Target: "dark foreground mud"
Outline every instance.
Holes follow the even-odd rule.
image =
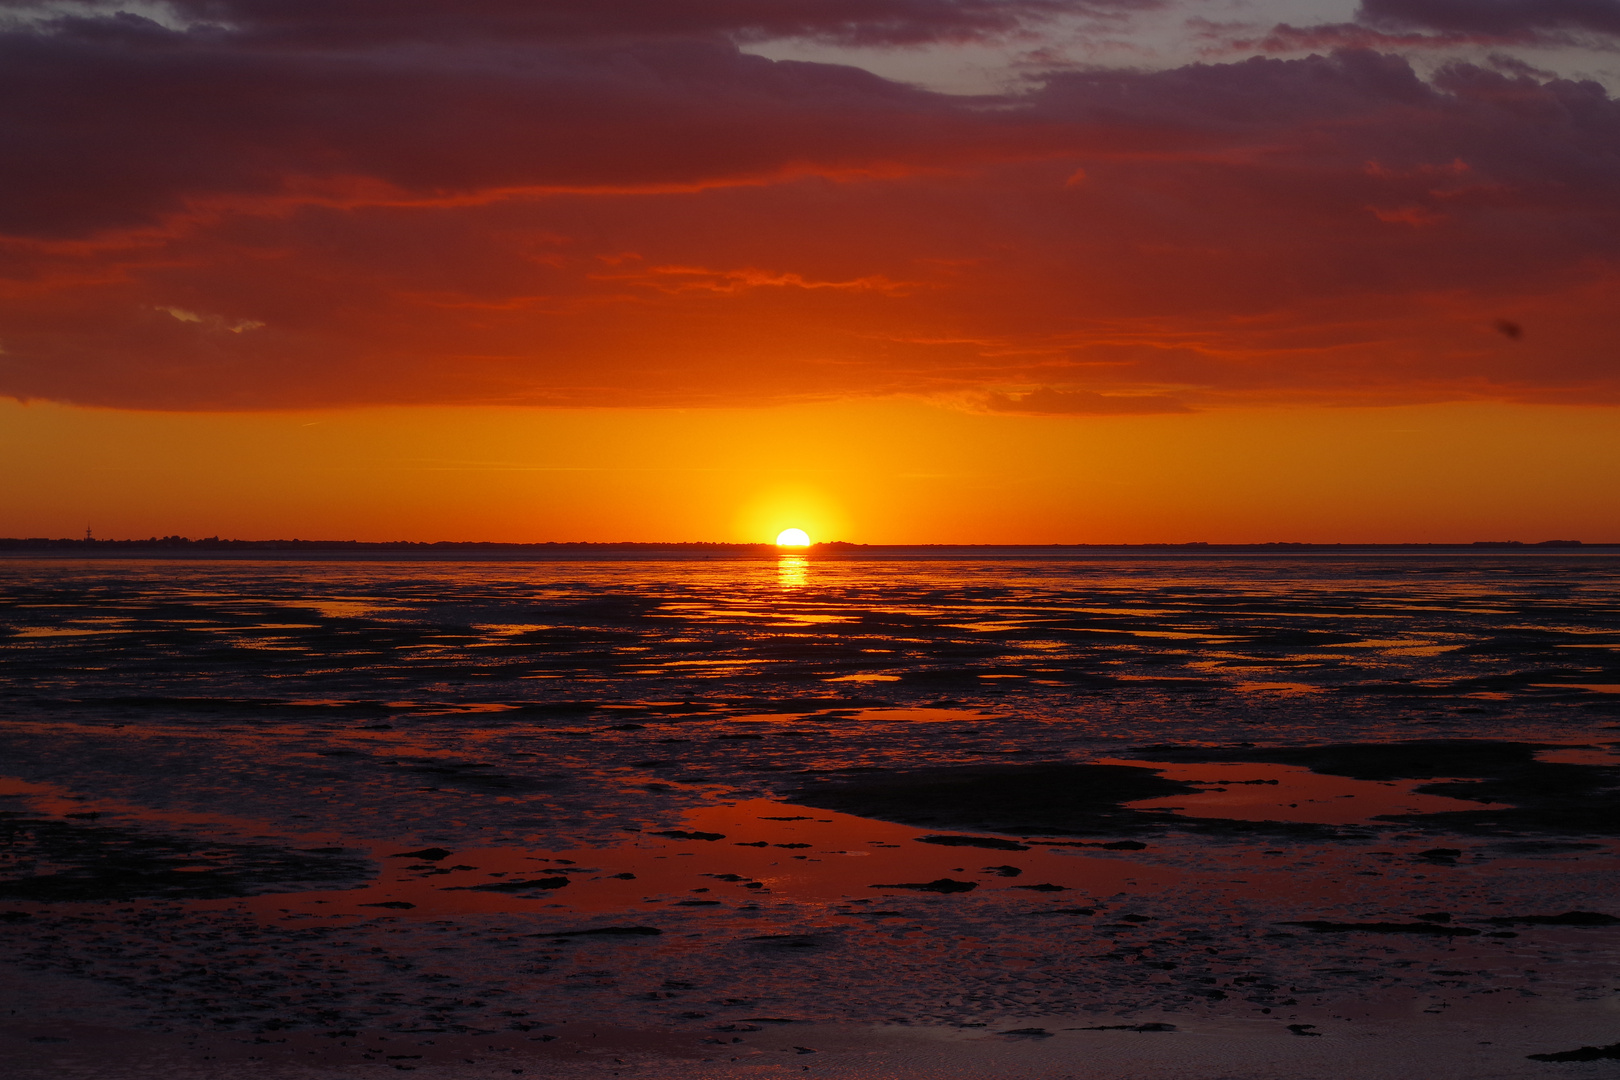
[[[1527,1055],[1530,1060],[1552,1062],[1586,1062],[1602,1060],[1620,1060],[1620,1043],[1600,1047],[1584,1046],[1573,1050],[1558,1052]]]
[[[1153,769],[1119,765],[1058,763],[921,770],[843,780],[828,779],[785,792],[787,800],[850,814],[930,828],[970,829],[1019,835],[1131,835],[1157,830],[1156,816],[1123,808],[1123,802],[1192,793],[1198,789],[1160,777]]]
[[[1620,785],[1620,564],[1465,561],[1231,566],[814,567],[780,577],[774,567],[35,567],[0,580],[0,1062],[23,1080],[286,1080],[405,1072],[448,1080],[518,1076],[777,1077],[1242,1080],[1484,1080],[1603,1075],[1611,1043],[1620,955],[1615,789]]]
[[[1108,835],[1138,837],[1171,830],[1232,837],[1271,835],[1299,839],[1372,838],[1371,827],[1396,823],[1411,829],[1471,836],[1613,836],[1620,832],[1620,765],[1538,761],[1537,754],[1560,748],[1542,744],[1478,740],[1419,740],[1394,743],[1280,747],[1149,746],[1135,751],[1144,765],[1054,763],[899,771],[847,779],[821,778],[787,793],[793,801],[852,814],[935,828],[970,829],[1023,836]],[[1430,781],[1405,785],[1412,793],[1490,805],[1486,809],[1374,815],[1350,828],[1258,814],[1243,818],[1177,816],[1171,808],[1133,809],[1129,803],[1200,793],[1200,786],[1163,777],[1148,762],[1251,764],[1281,764],[1371,783]],[[1262,778],[1235,782],[1252,785],[1279,783]]]
[[[90,824],[81,820],[51,819],[0,810],[0,899],[60,902],[125,901],[140,899],[204,899],[244,896],[268,892],[356,887],[372,876],[374,863],[340,848],[304,852],[267,844],[207,841],[142,829]],[[74,816],[95,818],[94,812]]]

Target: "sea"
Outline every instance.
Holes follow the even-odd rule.
[[[1217,1076],[1402,1075],[1414,1052],[1430,1055],[1435,1077],[1545,1075],[1530,1054],[1600,1048],[1616,1039],[1615,797],[1620,773],[1620,553],[1564,549],[1233,552],[927,548],[758,557],[123,557],[13,554],[0,559],[0,979],[24,1076],[130,1076],[131,1046],[175,1075],[218,1075],[223,1062],[275,1077],[407,1069],[438,1075],[852,1076]]]

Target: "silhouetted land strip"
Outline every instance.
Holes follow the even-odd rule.
[[[775,559],[784,551],[770,543],[672,542],[572,542],[508,543],[476,541],[388,541],[189,538],[175,535],[142,539],[0,538],[0,554],[88,557],[227,558],[578,560],[606,559]],[[1584,554],[1620,554],[1620,543],[1587,543],[1577,540],[1480,541],[1464,544],[1411,543],[1395,544],[1330,544],[1279,542],[1252,544],[1172,543],[1116,544],[946,545],[942,544],[888,545],[825,542],[792,552],[816,559],[1032,559],[1149,556],[1340,555],[1378,554],[1443,555],[1488,553],[1559,554],[1578,551]]]

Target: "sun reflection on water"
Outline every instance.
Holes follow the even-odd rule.
[[[777,569],[779,586],[785,589],[802,587],[807,584],[807,574],[808,560],[802,556],[783,556],[779,558]]]

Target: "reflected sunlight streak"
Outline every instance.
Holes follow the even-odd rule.
[[[807,575],[808,559],[802,556],[784,556],[780,557],[777,567],[778,586],[785,589],[802,587],[807,584]]]

